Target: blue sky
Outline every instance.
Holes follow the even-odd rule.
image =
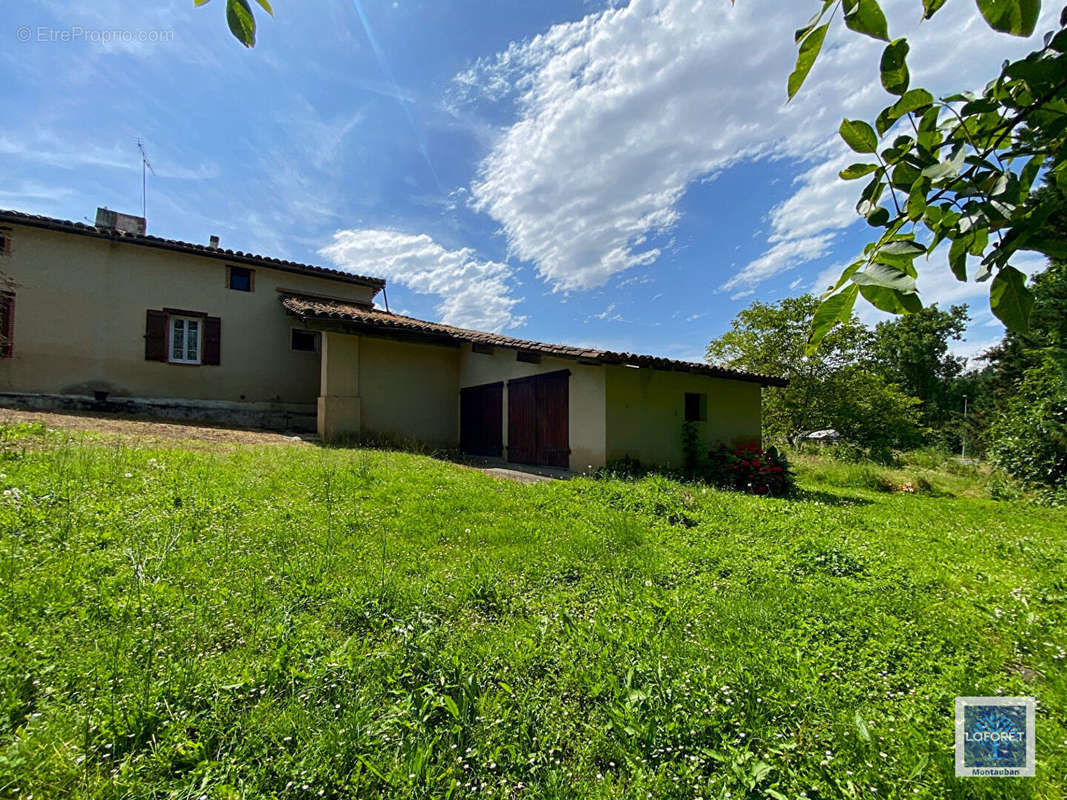
[[[191,0],[153,2],[28,0],[6,11],[0,59],[5,116],[0,133],[0,207],[79,220],[91,218],[98,204],[138,214],[142,200],[138,137],[143,139],[156,173],[149,176],[148,225],[152,234],[200,242],[217,233],[224,246],[387,277],[393,311],[535,339],[699,359],[707,342],[753,299],[770,301],[825,285],[867,240],[853,209],[859,186],[838,181],[835,173],[851,160],[835,133],[842,116],[872,118],[887,101],[877,82],[878,43],[835,29],[801,96],[787,106],[784,87],[794,54],[791,35],[810,10],[783,0],[634,0],[624,3],[440,0],[276,0],[274,20],[259,12],[259,42],[253,51],[241,47],[225,28],[223,0],[195,9]],[[1035,45],[988,32],[969,3],[952,2],[930,23],[918,25],[918,0],[887,0],[891,33],[911,39],[913,84],[944,91],[981,86],[1002,58],[1032,50]],[[1002,330],[989,313],[985,285],[958,284],[936,256],[919,283],[927,302],[969,302],[974,320],[960,352],[971,354],[998,339]],[[1029,272],[1041,263],[1024,257],[1018,266]]]

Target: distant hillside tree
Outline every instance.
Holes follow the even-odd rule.
[[[807,433],[828,427],[837,430],[859,445],[876,450],[917,444],[920,434],[916,409],[919,402],[885,379],[873,365],[873,333],[854,316],[828,334],[819,350],[811,356],[805,354],[807,332],[819,300],[810,294],[769,305],[758,301],[739,313],[726,333],[708,343],[707,360],[726,367],[778,375],[789,379],[789,387],[767,389],[763,404],[764,431],[767,437],[795,444]]]
[[[934,305],[915,313],[879,323],[874,331],[873,356],[886,378],[921,401],[921,421],[926,426],[941,426],[958,408],[961,395],[956,384],[966,365],[966,360],[952,354],[949,349],[950,343],[961,339],[969,321],[967,305],[952,306],[949,311],[942,311]]]

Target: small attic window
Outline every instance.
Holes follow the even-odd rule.
[[[235,266],[227,266],[227,285],[229,289],[238,291],[249,292],[253,291],[254,285],[254,271],[250,268]]]
[[[488,355],[492,355],[494,352],[493,346],[491,345],[480,343],[472,343],[472,352],[475,353]]]

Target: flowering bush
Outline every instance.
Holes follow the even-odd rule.
[[[782,496],[790,493],[795,488],[795,477],[785,456],[773,447],[765,450],[754,443],[731,448],[723,444],[708,453],[705,479],[718,485],[746,491],[761,495]]]

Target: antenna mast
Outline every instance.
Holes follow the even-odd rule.
[[[142,165],[142,217],[146,219],[146,195],[147,181],[146,179],[147,171],[151,171],[155,177],[155,172],[147,156],[142,140],[139,136],[136,143],[141,155]]]

